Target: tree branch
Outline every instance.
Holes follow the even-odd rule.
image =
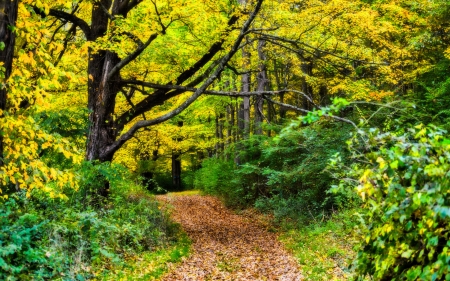
[[[274,95],[291,92],[296,93],[302,95],[311,103],[317,107],[317,106],[311,98],[311,97],[300,91],[289,89],[282,89],[284,90],[270,91],[250,91],[246,92],[230,91],[222,91],[208,90],[204,90],[204,94],[217,96],[238,97],[253,96]],[[148,88],[170,90],[179,90],[185,92],[194,92],[198,91],[198,88],[188,87],[190,86],[169,85],[171,84],[164,85],[147,82],[136,80],[123,80],[122,83],[129,85],[136,85],[143,86]]]
[[[196,91],[194,94],[178,107],[172,111],[152,120],[145,120],[136,122],[132,127],[117,140],[103,151],[100,159],[105,158],[115,152],[141,128],[161,123],[179,114],[197,99],[219,76],[229,61],[239,49],[239,47],[247,32],[261,8],[263,0],[258,0],[254,9],[247,20],[244,24],[237,39],[235,41],[230,51],[223,57],[221,59],[216,69]]]
[[[164,102],[166,100],[175,96],[181,92],[174,92],[168,97],[164,96],[168,93],[168,90],[158,90],[148,97],[137,104],[134,110],[130,110],[124,113],[117,119],[118,130],[119,132],[128,121],[133,119],[138,116],[144,112],[149,110],[155,106],[154,102],[155,100]],[[175,82],[176,85],[180,85],[193,76],[209,62],[211,61],[218,52],[222,50],[223,44],[225,43],[225,39],[223,36],[220,40],[211,45],[208,51],[192,66],[188,69],[181,73],[177,78]],[[196,78],[193,82],[189,83],[189,86],[194,86],[200,83],[209,73],[216,65],[214,62],[202,75]],[[231,31],[231,27],[237,22],[238,18],[237,16],[232,16],[228,22],[229,32]]]
[[[58,18],[58,19],[68,21],[72,23],[83,31],[87,39],[90,40],[91,34],[91,30],[89,25],[83,20],[72,14],[70,14],[66,12],[54,9],[50,9],[48,16],[49,15]],[[40,15],[43,19],[47,16],[44,12],[44,11],[35,6],[32,6],[32,7],[36,14]]]
[[[298,44],[300,44],[306,47],[314,50],[320,53],[328,54],[329,55],[340,59],[345,60],[355,61],[363,64],[376,65],[389,65],[386,63],[382,63],[368,62],[364,60],[357,59],[346,57],[340,56],[332,52],[327,51],[319,48],[314,47],[306,43],[289,39],[286,38],[273,35],[265,34],[259,34],[263,37],[262,38],[274,40],[283,42],[288,43],[299,49],[305,50],[298,46]]]
[[[120,70],[131,62],[139,56],[158,36],[158,34],[154,32],[144,44],[140,46],[133,52],[113,67],[109,73],[108,72],[107,79],[109,80],[120,71]]]
[[[279,102],[271,99],[267,97],[264,97],[266,100],[273,103],[286,108],[289,109],[305,113],[310,113],[311,111],[297,107],[292,105]],[[358,130],[359,130],[358,126],[352,121],[347,119],[332,115],[325,114],[322,116],[326,116],[332,118],[341,122],[344,122],[350,124],[355,128]]]

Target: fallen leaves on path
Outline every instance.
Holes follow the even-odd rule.
[[[210,196],[192,195],[194,196],[158,196],[158,200],[174,207],[172,214],[173,219],[181,224],[193,243],[193,253],[162,280],[171,281],[191,280],[195,281],[208,280],[275,280],[286,281],[303,280],[295,259],[291,257],[277,240],[276,235],[268,232],[255,222],[251,222],[225,208],[219,200]]]

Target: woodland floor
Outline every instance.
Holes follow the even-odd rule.
[[[228,209],[216,198],[210,196],[190,195],[166,195],[157,197],[160,202],[173,206],[172,215],[173,219],[179,223],[192,241],[192,254],[161,279],[169,281],[191,280],[195,281],[208,280],[276,280],[291,281],[303,279],[299,266],[295,260],[283,247],[277,239],[276,234],[268,232],[266,228],[255,220],[249,219],[249,217],[238,215]]]

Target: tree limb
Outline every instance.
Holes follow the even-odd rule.
[[[300,91],[289,89],[282,89],[284,90],[268,91],[250,91],[246,92],[232,91],[222,91],[208,90],[204,90],[204,94],[217,96],[240,97],[251,96],[274,95],[291,92],[296,93],[302,95],[311,103],[316,106],[317,106],[311,98],[311,97]],[[137,85],[155,89],[175,90],[179,90],[185,92],[195,92],[199,89],[187,86],[172,85],[168,84],[164,85],[147,82],[136,80],[124,80],[121,82],[127,85]]]
[[[310,113],[311,111],[301,108],[291,105],[279,102],[271,99],[267,97],[263,97],[268,101],[271,102],[280,106],[282,106],[289,109],[305,113]],[[332,115],[325,114],[322,116],[326,116],[332,118],[341,122],[344,122],[352,125],[352,126],[358,130],[359,130],[358,126],[352,121],[347,119]]]
[[[158,36],[158,34],[154,32],[144,44],[140,46],[133,52],[126,57],[113,67],[109,73],[108,72],[107,79],[109,80],[120,71],[120,70],[131,62],[139,56]]]
[[[229,61],[239,49],[240,45],[252,23],[256,17],[261,8],[263,0],[258,0],[254,9],[247,20],[244,24],[237,39],[235,41],[230,51],[223,57],[221,59],[216,69],[196,91],[194,94],[178,107],[172,111],[154,119],[150,120],[144,120],[136,122],[128,131],[121,136],[112,144],[105,149],[101,154],[100,159],[105,158],[115,152],[141,128],[142,128],[161,123],[179,114],[197,99],[219,76]]]
[[[80,18],[72,14],[70,14],[66,12],[55,9],[50,9],[48,16],[49,15],[58,18],[58,19],[68,21],[72,23],[83,31],[87,39],[90,40],[91,36],[91,31],[90,27],[87,22],[86,22]],[[32,6],[32,7],[36,14],[40,15],[43,19],[47,16],[44,12],[44,11],[35,6]]]
[[[181,92],[175,93],[177,92],[171,93],[170,97],[165,97],[169,90],[158,90],[148,97],[137,104],[134,110],[130,110],[124,113],[117,119],[117,123],[119,127],[117,131],[121,131],[121,127],[123,128],[124,124],[138,116],[144,112],[149,110],[155,106],[154,101],[157,100],[162,102],[180,93]],[[211,45],[208,51],[193,65],[188,69],[181,73],[177,78],[175,82],[176,85],[180,85],[193,76],[209,62],[211,61],[218,52],[222,50],[223,44],[226,42],[224,37],[218,41]],[[208,72],[213,70],[217,63],[213,63],[213,65],[208,68],[205,73],[195,79],[193,82],[189,83],[189,86],[194,86],[200,83],[206,77],[205,74],[208,75]],[[238,18],[237,16],[232,16],[228,22],[229,32],[231,31],[231,27],[237,22]]]

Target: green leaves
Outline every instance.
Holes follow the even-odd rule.
[[[362,243],[355,265],[360,277],[371,275],[377,280],[387,279],[392,280],[444,280],[450,273],[450,255],[447,243],[450,238],[450,179],[448,175],[450,168],[450,146],[446,138],[447,132],[433,126],[419,125],[403,134],[391,133],[381,133],[377,130],[369,130],[367,137],[371,146],[365,149],[372,152],[364,154],[356,153],[359,147],[358,140],[354,138],[350,149],[355,152],[355,162],[350,173],[352,177],[358,178],[357,192],[365,203],[364,223],[362,226],[368,235],[366,240]]]

